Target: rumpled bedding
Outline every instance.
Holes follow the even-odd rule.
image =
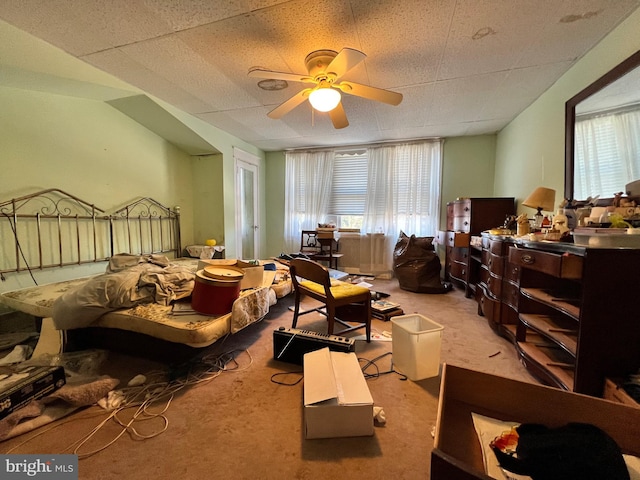
[[[64,293],[54,302],[52,319],[57,330],[67,330],[87,327],[103,314],[122,308],[130,308],[141,304],[152,303],[169,306],[171,302],[191,295],[195,282],[195,274],[191,267],[180,265],[172,265],[167,257],[162,255],[139,255],[119,254],[110,258],[106,273],[92,278],[79,287]]]

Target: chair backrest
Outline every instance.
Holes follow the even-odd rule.
[[[321,249],[321,246],[318,240],[317,233],[315,230],[303,230],[301,233],[301,240],[300,253],[320,253]]]
[[[295,286],[297,286],[297,277],[305,279],[324,286],[327,291],[330,286],[330,278],[329,271],[324,266],[317,262],[312,260],[301,258],[294,258],[289,262],[290,273]]]

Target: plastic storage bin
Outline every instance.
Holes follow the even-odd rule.
[[[640,228],[627,229],[603,228],[586,228],[575,228],[573,234],[575,244],[592,248],[631,248],[636,249],[640,248]]]
[[[439,374],[442,332],[444,327],[424,316],[417,314],[397,316],[392,318],[392,352],[394,367],[413,381],[434,377]]]

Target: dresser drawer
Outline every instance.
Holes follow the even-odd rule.
[[[558,278],[577,279],[582,278],[582,268],[583,258],[578,256],[569,254],[559,254],[521,248],[511,247],[509,254],[509,262],[521,267],[539,271]]]
[[[508,252],[504,249],[507,244],[503,240],[499,240],[491,239],[490,242],[489,248],[490,252],[496,255],[503,256],[505,256]]]
[[[466,232],[470,232],[470,217],[466,216],[453,216],[453,228],[455,231]]]
[[[502,286],[503,282],[501,277],[497,277],[491,274],[490,273],[486,283],[488,291],[494,298],[500,299],[502,292]]]
[[[502,298],[504,303],[517,310],[518,305],[519,293],[519,289],[518,285],[512,283],[504,280],[503,285],[503,296]]]
[[[452,248],[451,254],[451,258],[456,262],[460,262],[465,264],[468,262],[469,250],[468,248]]]
[[[509,262],[505,261],[505,265],[503,275],[504,279],[511,281],[515,283],[519,283],[520,270],[520,266]]]
[[[483,265],[480,269],[480,282],[486,286],[488,282],[490,275],[488,268],[487,267]]]
[[[471,212],[471,200],[459,200],[453,203],[453,217],[465,217],[470,218]]]
[[[449,271],[450,276],[459,280],[466,282],[467,280],[468,272],[467,265],[462,263],[456,262],[455,261],[450,263],[450,273]]]
[[[450,247],[468,247],[470,244],[470,237],[471,237],[469,233],[453,232],[446,232],[446,245]]]
[[[500,302],[491,298],[485,293],[480,297],[479,302],[479,307],[485,317],[490,321],[496,324],[500,324],[500,315],[501,309]]]
[[[504,272],[504,257],[492,254],[490,253],[486,263],[490,271],[497,276],[502,277]]]

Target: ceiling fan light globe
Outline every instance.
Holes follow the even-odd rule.
[[[333,110],[340,103],[341,97],[340,92],[332,88],[320,88],[311,92],[309,96],[309,100],[314,109],[323,112],[327,112]]]

